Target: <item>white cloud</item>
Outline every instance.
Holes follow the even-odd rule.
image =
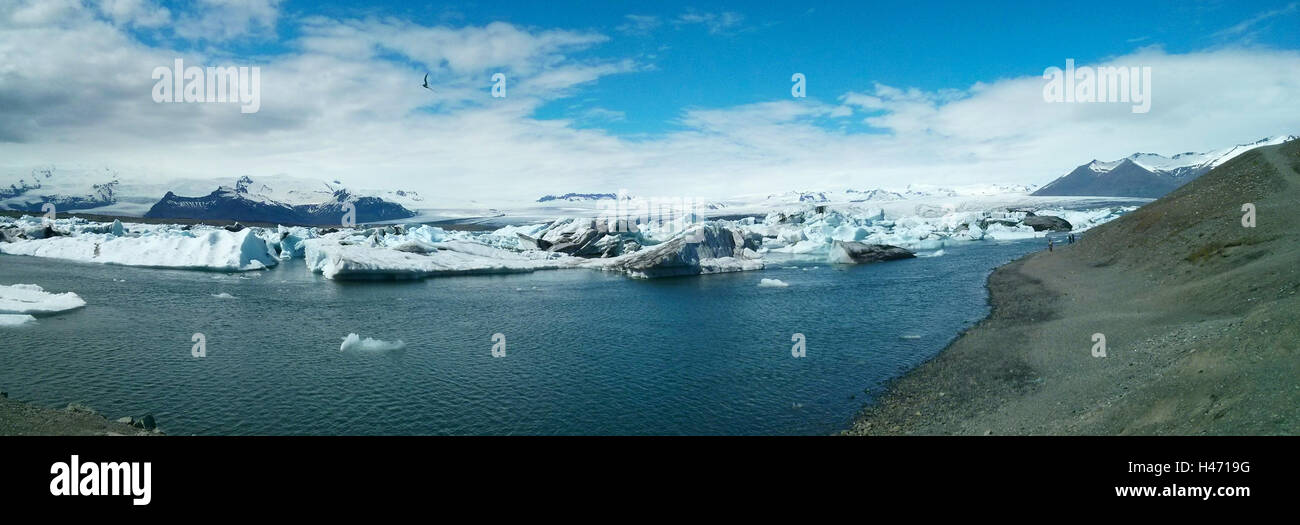
[[[674,24],[679,26],[690,25],[702,25],[712,34],[725,34],[738,28],[744,19],[743,15],[731,11],[717,13],[711,12],[701,12],[693,10],[689,10],[680,15],[674,20]]]
[[[1293,2],[1280,8],[1262,12],[1250,18],[1230,27],[1215,33],[1215,37],[1231,37],[1243,35],[1253,28],[1264,22],[1276,17],[1282,16],[1297,12],[1300,7],[1300,2]]]
[[[643,15],[629,14],[624,17],[625,22],[614,28],[621,32],[634,35],[646,35],[663,24],[659,17],[652,15]]]
[[[149,0],[98,0],[97,4],[101,12],[115,23],[120,24],[146,28],[156,28],[169,22],[171,18],[171,11]]]

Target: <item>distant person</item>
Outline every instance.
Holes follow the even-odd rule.
[[[1049,238],[1049,252],[1052,252],[1054,243],[1053,239]]]

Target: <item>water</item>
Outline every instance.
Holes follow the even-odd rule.
[[[240,274],[132,268],[0,255],[0,284],[33,283],[53,292],[76,291],[89,306],[0,332],[0,386],[14,398],[56,407],[78,400],[113,418],[152,412],[169,434],[829,434],[847,427],[857,411],[891,379],[936,355],[959,331],[987,314],[985,278],[993,268],[1043,246],[1040,241],[950,245],[943,256],[859,266],[810,265],[754,272],[643,281],[589,270],[546,271],[529,274],[440,278],[413,282],[354,283],[327,281],[294,260],[270,271]],[[340,351],[341,339],[351,332],[386,341],[404,340],[405,350],[357,354]],[[807,357],[791,357],[793,333],[805,334]],[[191,357],[194,333],[205,334],[207,358]],[[494,332],[506,335],[506,357],[491,357]],[[760,278],[782,279],[788,288],[758,288]]]

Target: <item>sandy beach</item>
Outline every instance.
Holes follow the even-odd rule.
[[[1059,434],[1108,435],[1295,434],[1300,431],[1300,231],[1296,206],[1300,204],[1300,141],[1251,151],[1125,217],[1092,230],[1077,243],[1037,252],[996,270],[988,280],[992,313],[934,359],[893,382],[880,402],[863,410],[846,435],[988,435]],[[1242,206],[1248,202],[1256,207],[1256,227],[1244,228]],[[1094,334],[1104,334],[1107,355],[1094,358]]]

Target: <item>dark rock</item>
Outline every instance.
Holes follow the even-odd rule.
[[[156,422],[152,414],[147,414],[140,420],[141,428],[148,430],[153,430],[157,428]]]
[[[225,226],[224,229],[231,232],[238,232],[246,228],[237,222],[232,225]]]
[[[1010,227],[1017,227],[1020,223],[1011,219],[987,219],[980,219],[977,224],[982,229],[987,229],[990,224],[999,224]]]
[[[1054,231],[1067,232],[1073,229],[1072,225],[1067,221],[1059,217],[1051,216],[1035,216],[1027,216],[1021,223],[1032,228],[1036,231],[1042,231],[1047,230]]]
[[[914,258],[915,254],[908,250],[896,246],[877,244],[869,244],[853,241],[836,241],[832,248],[832,257],[840,262],[863,263],[870,263],[909,258]]]

